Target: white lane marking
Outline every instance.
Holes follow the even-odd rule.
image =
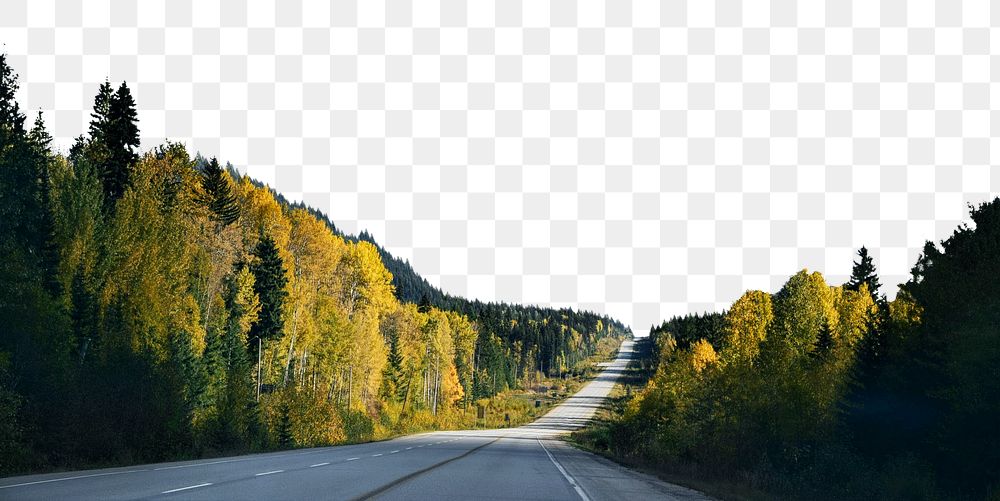
[[[164,491],[160,494],[166,494],[198,488],[212,485],[212,483],[204,483],[180,488]]]
[[[275,471],[271,471],[259,473],[255,474],[255,476],[262,476],[274,474],[284,472],[284,470],[273,470]]]
[[[352,457],[354,458],[349,458],[345,460],[347,461],[354,461],[360,459],[357,457]]]
[[[16,484],[0,486],[0,489],[4,489],[16,487],[40,484],[70,480],[95,477],[114,475],[138,472],[149,471],[148,469],[139,469],[135,470],[131,470],[115,472],[100,473],[59,478],[37,481]]]
[[[371,456],[373,457],[379,457],[383,455],[382,453],[378,453],[380,454],[375,454]]]
[[[331,464],[328,462],[324,462],[322,463],[314,464],[309,467],[311,468],[325,466]]]
[[[398,450],[394,450],[389,453],[391,454],[395,454],[401,452]]]
[[[540,439],[536,439],[536,440],[546,453],[551,461],[570,484],[581,498],[584,501],[591,501],[580,485],[576,482],[574,478],[566,472],[566,471],[547,449]]]

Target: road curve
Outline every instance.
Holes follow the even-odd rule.
[[[425,433],[382,442],[117,468],[15,477],[0,479],[0,499],[36,500],[71,499],[129,500],[134,499],[346,499],[416,499],[459,500],[482,499],[556,500],[653,499],[700,500],[710,499],[695,491],[665,483],[564,444],[558,437],[587,424],[609,393],[632,355],[632,341],[625,341],[616,359],[592,382],[537,421],[519,428]]]

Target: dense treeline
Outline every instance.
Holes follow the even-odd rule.
[[[87,136],[80,136],[66,156],[53,152],[40,113],[30,130],[14,98],[18,83],[4,56],[0,56],[0,251],[6,257],[0,271],[0,471],[107,461],[136,461],[222,452],[364,440],[403,430],[454,425],[472,402],[541,377],[535,369],[556,372],[626,334],[594,316],[540,310],[499,319],[398,300],[379,249],[368,242],[343,237],[323,215],[284,203],[272,191],[209,160],[192,158],[181,145],[169,143],[140,155],[136,107],[127,85],[101,85]],[[513,340],[497,321],[545,325],[531,331],[537,335]]]
[[[392,277],[392,284],[396,298],[402,302],[419,304],[425,310],[428,306],[459,313],[473,319],[481,330],[492,333],[496,338],[479,336],[477,350],[497,354],[484,361],[484,369],[476,385],[476,395],[488,396],[504,389],[516,387],[519,381],[537,379],[536,371],[547,377],[558,377],[576,369],[587,358],[602,352],[601,340],[606,338],[617,340],[632,333],[621,322],[608,316],[569,308],[556,309],[505,303],[484,302],[447,294],[416,273],[408,262],[395,257],[377,243],[367,231],[362,231],[358,236],[346,235],[320,211],[299,203],[289,203],[278,192],[271,193],[281,204],[307,211],[325,224],[336,235],[350,242],[367,242],[374,246]],[[251,180],[254,185],[264,189],[270,189],[258,182]]]
[[[805,499],[995,499],[1000,493],[1000,287],[996,280],[1000,266],[1000,198],[970,210],[974,226],[962,226],[939,245],[928,242],[911,275],[892,302],[885,300],[873,261],[864,247],[860,251],[849,283],[830,287],[819,273],[798,272],[775,294],[749,290],[723,314],[675,318],[652,330],[658,369],[644,390],[630,402],[620,419],[603,431],[606,446],[614,455],[681,475],[722,481]]]
[[[450,295],[431,285],[414,271],[409,263],[394,257],[377,244],[367,232],[361,232],[359,240],[371,242],[379,251],[387,268],[393,274],[393,283],[400,301],[417,303],[457,312],[475,319],[483,328],[497,336],[499,343],[512,349],[514,356],[504,370],[504,377],[510,384],[532,367],[548,375],[558,375],[573,367],[592,353],[600,338],[607,335],[617,337],[631,333],[621,322],[607,316],[585,311],[576,311],[570,308],[555,309],[504,303],[484,302]],[[484,344],[483,349],[491,349]]]

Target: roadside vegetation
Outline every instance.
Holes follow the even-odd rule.
[[[95,465],[131,463],[372,440],[407,432],[470,426],[477,406],[487,407],[487,426],[509,414],[513,425],[537,414],[531,389],[543,389],[545,404],[565,395],[591,362],[630,334],[621,323],[593,313],[468,301],[442,294],[370,241],[344,235],[320,212],[287,202],[271,190],[212,159],[191,156],[181,144],[167,143],[140,154],[138,116],[130,88],[103,83],[96,97],[90,127],[66,154],[54,151],[40,111],[31,125],[14,100],[19,83],[5,56],[0,54],[0,330],[0,474]],[[406,296],[401,296],[387,263],[404,275]]]
[[[872,258],[861,248],[849,283],[830,286],[818,272],[798,272],[776,293],[748,291],[725,312],[674,318],[651,330],[649,362],[655,368],[643,390],[613,400],[603,420],[574,437],[581,444],[625,463],[654,471],[669,479],[729,499],[1000,499],[1000,292],[1000,198],[971,209],[972,226],[962,226],[938,245],[929,242],[893,301],[884,298]]]

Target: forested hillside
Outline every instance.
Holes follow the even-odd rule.
[[[998,499],[1000,485],[1000,282],[1000,198],[971,209],[973,227],[962,226],[938,246],[929,242],[893,301],[887,301],[867,249],[861,248],[849,283],[830,286],[819,272],[800,271],[775,294],[749,290],[724,313],[676,318],[651,331],[658,368],[645,390],[635,397],[617,420],[594,432],[601,437],[599,447],[617,457],[697,481],[723,483],[767,493],[804,499]]]
[[[168,143],[141,154],[135,101],[125,83],[115,88],[105,81],[96,97],[90,127],[65,156],[53,151],[40,113],[30,128],[14,97],[18,83],[4,56],[0,56],[0,283],[0,472],[99,462],[126,462],[278,447],[318,445],[370,439],[405,430],[458,425],[472,403],[549,375],[556,376],[628,334],[620,324],[592,314],[458,301],[417,304],[396,298],[389,256],[368,241],[344,237],[322,213],[289,204],[267,188],[220,166],[217,161],[193,158],[182,145]]]

